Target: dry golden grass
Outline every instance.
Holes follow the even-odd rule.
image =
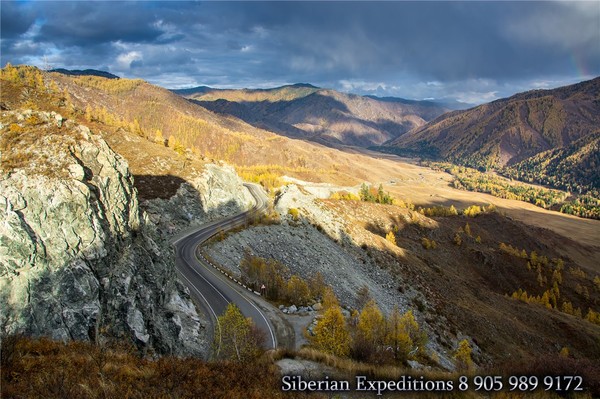
[[[233,399],[281,397],[280,378],[277,368],[267,360],[260,360],[255,363],[213,362],[208,363],[198,359],[167,356],[154,360],[142,357],[132,348],[122,344],[115,344],[103,347],[81,342],[62,343],[45,339],[32,339],[12,336],[2,338],[2,354],[1,383],[2,397],[9,398],[200,398],[229,398]],[[306,395],[291,393],[285,397],[296,398]]]

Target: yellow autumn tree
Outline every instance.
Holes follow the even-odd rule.
[[[333,305],[328,308],[314,329],[314,335],[311,339],[312,345],[320,351],[338,356],[346,356],[349,354],[351,339],[341,309],[338,305]]]
[[[312,297],[317,298],[322,298],[326,286],[325,281],[323,276],[320,272],[316,272],[315,274],[311,276],[308,283],[311,294]]]
[[[292,304],[301,305],[305,305],[310,299],[310,291],[308,285],[305,280],[300,277],[294,274],[289,280],[287,284],[287,290],[286,294],[287,298]]]
[[[396,243],[396,238],[394,234],[395,233],[391,231],[386,234],[386,240],[392,244],[394,245],[398,245]]]
[[[455,352],[454,356],[456,367],[458,371],[471,371],[473,368],[474,363],[473,363],[471,355],[472,353],[472,349],[467,339],[463,339],[459,344],[457,349]]]
[[[330,308],[333,307],[339,307],[339,302],[333,290],[330,286],[326,286],[323,293],[322,306],[322,311],[325,312]]]
[[[454,236],[453,241],[455,245],[460,246],[462,245],[462,239],[459,233],[457,231]]]
[[[136,134],[139,136],[144,137],[144,132],[142,128],[138,119],[136,118],[134,118],[134,120],[130,127],[131,132]]]
[[[394,360],[398,362],[406,362],[413,347],[413,343],[406,329],[405,321],[397,306],[395,306],[387,322],[387,332],[385,338],[385,345],[391,348],[394,355]]]
[[[352,352],[354,357],[360,360],[375,361],[375,357],[381,348],[385,337],[385,318],[374,300],[370,299],[364,306],[358,317],[358,322],[356,325],[356,332],[353,344]]]
[[[398,362],[404,362],[416,354],[424,351],[427,340],[427,335],[420,329],[419,325],[414,316],[412,310],[408,310],[405,314],[401,314],[398,307],[394,307],[392,313],[387,321],[385,341],[385,345],[391,348],[394,354],[394,359]]]
[[[155,133],[154,142],[158,144],[164,145],[165,141],[161,130],[159,129],[157,129]]]
[[[472,233],[471,228],[468,222],[467,222],[464,228],[464,232],[469,236],[472,236]]]
[[[384,317],[382,313],[374,300],[370,299],[365,305],[360,314],[357,329],[358,336],[375,349],[382,344],[385,332],[385,328]]]
[[[257,358],[263,352],[264,336],[254,325],[250,318],[245,318],[238,307],[233,303],[229,303],[223,315],[218,317],[219,333],[215,337],[215,344],[217,356],[222,359],[233,360],[243,362],[251,361]]]
[[[185,153],[185,148],[180,140],[172,135],[170,135],[168,141],[167,145],[180,155],[184,155]]]
[[[88,122],[92,122],[93,118],[92,109],[90,105],[89,104],[86,106],[85,113],[85,118]]]

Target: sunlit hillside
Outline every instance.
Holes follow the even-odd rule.
[[[345,145],[366,146],[380,144],[398,137],[445,112],[445,108],[439,104],[426,101],[410,101],[399,99],[390,100],[344,93],[329,89],[321,89],[305,84],[298,84],[279,88],[260,90],[212,90],[203,88],[199,93],[192,90],[176,91],[204,107],[224,115],[233,115],[253,125],[290,137],[307,139],[332,145]]]

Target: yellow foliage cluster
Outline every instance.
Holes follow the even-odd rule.
[[[425,216],[429,217],[444,216],[454,216],[458,215],[458,211],[452,204],[450,207],[440,206],[436,206],[428,208],[418,208],[418,212],[419,212]]]
[[[520,257],[524,259],[527,259],[528,257],[527,253],[525,249],[521,250],[512,246],[512,245],[501,242],[498,247],[503,251],[516,257]]]
[[[576,267],[570,267],[569,269],[569,273],[576,277],[583,278],[583,279],[587,278],[587,274],[579,267],[575,268]]]
[[[336,191],[338,192],[333,192],[328,199],[337,200],[358,201],[360,201],[360,197],[352,193],[350,193],[346,191]]]
[[[511,298],[525,302],[542,305],[549,309],[553,309],[588,321],[595,324],[600,324],[599,313],[590,308],[584,318],[581,308],[575,308],[571,302],[565,299],[559,307],[559,303],[561,296],[559,285],[563,284],[563,277],[562,272],[564,268],[564,261],[559,258],[551,260],[554,265],[551,269],[551,281],[552,287],[545,290],[542,295],[528,295],[526,291],[519,289],[511,294]],[[545,269],[551,266],[547,257],[538,255],[535,251],[531,251],[527,264],[528,270],[537,269],[537,280],[540,286],[544,286],[548,282],[545,273]],[[588,287],[580,282],[575,287],[575,292],[587,301],[591,298]],[[570,274],[580,279],[587,278],[587,274],[579,268],[570,268]],[[504,246],[511,252],[522,253],[508,246]]]
[[[32,88],[36,88],[44,91],[45,87],[43,75],[39,69],[35,67],[26,65],[13,66],[8,62],[5,67],[0,70],[0,78],[17,84],[21,84]]]
[[[528,255],[525,249],[520,250],[512,245],[500,242],[499,249],[513,256],[528,260],[527,263],[527,269],[530,270],[535,269],[538,274],[538,282],[542,285],[547,282],[547,278],[544,275],[546,269],[551,266],[550,261],[545,255],[539,256],[536,251],[533,251]],[[557,282],[562,285],[562,272],[564,268],[564,262],[561,258],[556,258],[551,261],[554,263],[554,268],[551,267],[552,275],[552,283]]]
[[[478,215],[483,213],[484,211],[482,207],[477,205],[473,205],[471,206],[470,206],[463,211],[463,213],[465,216],[474,217]]]
[[[288,214],[291,216],[294,221],[298,221],[299,219],[299,212],[297,208],[289,208],[288,210]]]
[[[307,305],[313,300],[322,296],[325,286],[322,275],[318,272],[307,282],[299,276],[293,275],[288,278],[289,274],[289,269],[279,262],[273,259],[267,260],[257,256],[251,255],[247,250],[240,264],[241,278],[244,283],[258,292],[263,285],[267,288],[263,293],[267,299],[278,301],[286,301],[291,304],[300,305]]]
[[[323,352],[332,354],[338,356],[345,356],[349,355],[351,339],[346,322],[339,306],[330,306],[325,312],[314,329],[314,336],[311,337],[311,342],[314,347]]]
[[[456,232],[453,238],[453,241],[455,245],[460,246],[462,245],[462,239],[460,233]]]
[[[473,370],[473,363],[471,355],[472,353],[472,349],[468,341],[464,338],[459,344],[453,356],[456,362],[457,370],[462,372],[469,371]]]
[[[567,192],[551,189],[541,188],[514,182],[500,176],[487,173],[483,173],[475,169],[463,167],[459,167],[448,163],[433,163],[431,167],[438,170],[443,170],[451,174],[455,177],[453,184],[455,188],[488,193],[497,197],[509,199],[526,201],[541,207],[548,208],[556,204],[562,203],[568,196]]]
[[[423,237],[421,241],[421,243],[424,249],[433,249],[437,248],[437,244],[435,240],[429,239],[425,237]]]
[[[184,155],[186,150],[184,146],[180,140],[172,135],[168,138],[167,142],[167,146],[171,148],[180,155]]]
[[[397,246],[396,239],[395,235],[393,231],[391,231],[386,234],[386,240],[392,244]]]
[[[94,88],[113,94],[118,94],[134,90],[136,88],[145,82],[139,79],[112,79],[96,76],[73,76],[73,81],[81,86]]]
[[[361,339],[371,346],[376,347],[382,344],[385,337],[385,329],[381,328],[385,320],[384,316],[378,307],[375,301],[371,299],[365,305],[360,313],[357,325],[357,339]]]
[[[407,209],[414,210],[415,208],[414,204],[409,200],[406,200],[395,198],[393,204],[394,202],[394,205]]]
[[[395,362],[404,362],[409,359],[414,357],[418,353],[424,353],[425,345],[427,341],[427,336],[420,328],[411,310],[409,310],[403,314],[400,313],[399,309],[395,306],[390,317],[384,320],[384,325],[386,329],[384,344],[385,348],[391,348]]]
[[[561,312],[577,317],[581,318],[582,316],[582,312],[580,308],[574,308],[571,302],[569,301],[565,301],[564,303],[563,301],[561,308]]]
[[[557,309],[557,296],[554,290],[547,290],[540,296],[528,295],[526,291],[520,289],[514,292],[511,296],[512,298],[528,303],[539,304],[549,309]]]
[[[279,165],[254,165],[252,166],[239,166],[235,168],[237,172],[243,180],[260,184],[267,190],[274,189],[283,185],[284,183],[281,177],[286,173],[291,172],[299,173],[309,171],[305,168],[298,168],[286,167]]]
[[[250,318],[245,318],[238,307],[233,303],[229,303],[223,315],[218,317],[218,334],[215,335],[215,352],[217,358],[242,362],[248,362],[256,360],[264,350],[264,338],[258,331]]]
[[[339,308],[339,302],[333,290],[330,286],[326,286],[323,292],[322,306],[324,311],[332,307],[338,306]]]
[[[590,308],[587,313],[585,319],[591,323],[598,325],[600,325],[600,312],[596,312]]]
[[[328,306],[324,306],[324,313],[315,328],[311,343],[319,350],[339,356],[350,356],[357,360],[379,363],[403,363],[412,358],[418,353],[423,353],[427,338],[426,334],[421,330],[411,310],[402,314],[396,306],[389,317],[385,317],[373,299],[367,301],[360,313],[354,311],[350,318],[351,322],[349,326],[343,315],[335,297],[331,292],[325,295],[333,296],[329,301]]]
[[[424,353],[424,346],[427,340],[425,333],[421,331],[419,326],[411,310],[402,314],[396,306],[389,317],[385,317],[373,299],[367,302],[358,316],[358,321],[353,335],[352,354],[356,359],[379,363],[385,362],[398,363],[403,363],[412,358],[418,353]],[[390,353],[393,357],[389,358]]]
[[[472,233],[471,228],[468,222],[467,222],[464,227],[464,231],[470,238],[472,235]]]
[[[286,287],[286,291],[285,295],[288,301],[293,304],[300,305],[308,305],[312,298],[311,292],[309,286],[305,280],[300,277],[296,275],[292,275],[288,281]]]
[[[283,296],[284,290],[286,285],[285,276],[289,274],[289,270],[282,264],[272,259],[268,260],[260,257],[252,255],[246,250],[240,263],[241,277],[245,284],[257,291],[265,284],[267,290],[264,293],[267,298],[275,300]]]
[[[24,131],[23,127],[16,123],[11,123],[9,127],[9,132],[18,134],[23,132]]]
[[[246,181],[260,184],[262,186],[267,190],[271,190],[283,185],[283,181],[279,175],[272,173],[260,173],[245,171],[237,172],[243,180]]]

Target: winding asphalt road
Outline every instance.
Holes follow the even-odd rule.
[[[277,348],[277,339],[272,324],[253,299],[254,294],[240,286],[210,265],[198,249],[198,247],[214,235],[246,224],[252,216],[263,212],[267,207],[267,200],[261,189],[253,184],[245,184],[255,200],[255,206],[249,210],[227,218],[204,225],[173,242],[176,254],[176,266],[182,280],[188,287],[191,293],[197,300],[212,320],[215,336],[220,337],[220,328],[217,317],[223,314],[227,306],[231,302],[235,303],[246,317],[250,317],[258,328],[266,332],[266,349]]]

